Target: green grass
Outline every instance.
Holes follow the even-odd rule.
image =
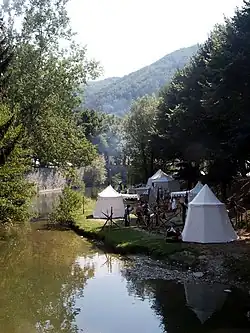
[[[101,240],[115,252],[123,254],[141,253],[158,256],[167,256],[170,254],[181,251],[186,249],[185,245],[181,243],[166,243],[164,236],[153,234],[143,230],[139,229],[134,226],[128,227],[124,227],[123,220],[114,220],[120,227],[105,227],[102,231],[101,229],[105,222],[105,220],[89,219],[86,217],[92,214],[95,203],[94,200],[87,199],[85,202],[85,214],[78,217],[75,224],[76,226],[76,232],[89,238]]]

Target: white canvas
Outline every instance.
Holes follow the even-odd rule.
[[[199,181],[198,181],[194,188],[192,190],[188,191],[187,190],[185,191],[179,191],[171,192],[171,197],[185,197],[188,192],[188,194],[189,201],[190,201],[194,199],[194,198],[200,191],[203,187],[203,184]]]
[[[188,198],[188,202],[191,202],[197,195],[201,190],[203,187],[203,185],[199,180],[196,185],[189,193]]]
[[[226,286],[219,284],[215,284],[211,285],[199,283],[200,284],[190,283],[184,283],[185,293],[187,305],[195,314],[202,324],[206,322],[215,312],[220,310],[223,306],[227,298],[227,294],[223,291],[226,289]]]
[[[182,240],[185,242],[208,243],[225,243],[233,241],[237,239],[237,236],[233,228],[226,209],[225,205],[223,203],[222,204],[206,184],[193,200],[189,203],[187,215],[184,228],[182,234]]]
[[[117,218],[124,217],[125,210],[124,203],[122,195],[115,190],[113,188],[110,184],[108,187],[98,194],[98,198],[96,204],[95,209],[93,213],[93,217],[96,218],[102,219],[106,218],[104,214],[102,213],[109,214],[110,214],[111,210],[111,206],[113,209],[113,218]]]
[[[198,181],[194,188],[189,192],[197,194],[201,191],[202,187],[203,189],[203,184],[199,181]]]
[[[147,186],[151,187],[154,180],[166,177],[170,177],[160,169],[154,174],[154,175],[149,178],[148,177]]]

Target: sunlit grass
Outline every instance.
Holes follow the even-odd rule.
[[[106,219],[100,219],[86,218],[94,213],[93,211],[96,201],[89,199],[85,199],[85,213],[79,216],[76,222],[76,226],[83,231],[86,236],[92,238],[96,238],[104,241],[104,243],[112,247],[117,251],[123,253],[140,253],[153,254],[162,256],[170,254],[177,251],[182,251],[185,245],[180,243],[167,243],[164,236],[153,234],[143,230],[139,229],[134,226],[128,227],[124,227],[124,223],[122,219],[115,220],[119,227],[114,226],[110,227],[105,227],[102,231],[102,228],[105,223]]]

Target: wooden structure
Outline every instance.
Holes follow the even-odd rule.
[[[101,232],[105,227],[106,226],[113,227],[114,225],[118,227],[119,227],[113,220],[113,207],[111,207],[110,215],[109,216],[107,212],[107,214],[103,212],[102,212],[107,219],[104,224],[102,228],[101,227]]]

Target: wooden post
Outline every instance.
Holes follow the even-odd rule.
[[[82,212],[84,215],[85,211],[85,198],[83,194],[82,207],[83,207]]]
[[[111,211],[110,215],[103,213],[106,217],[107,219],[105,223],[101,229],[101,232],[108,224],[109,228],[110,231],[110,227],[114,225],[117,227],[119,227],[113,220],[113,207],[111,207]],[[109,222],[111,223],[108,223]]]

